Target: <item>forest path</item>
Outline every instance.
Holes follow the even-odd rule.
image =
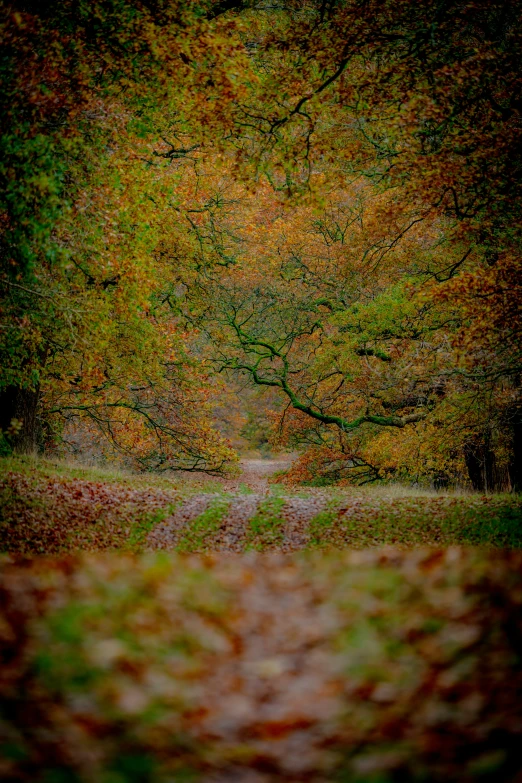
[[[324,491],[315,496],[297,497],[291,489],[269,484],[269,480],[276,472],[287,469],[292,461],[291,456],[278,459],[246,459],[241,461],[242,474],[234,479],[219,479],[221,492],[204,492],[195,494],[188,498],[170,515],[149,533],[147,543],[151,549],[180,549],[184,551],[207,551],[240,552],[250,548],[273,548],[287,553],[306,547],[309,541],[309,524],[326,506]],[[209,480],[209,487],[216,487],[216,479]]]
[[[236,492],[240,491],[245,487],[259,494],[267,494],[269,490],[269,478],[278,472],[289,468],[293,459],[290,455],[276,459],[247,459],[241,460],[240,465],[243,472],[239,477],[232,479],[226,479],[221,482],[224,489],[228,492]]]
[[[157,550],[189,552],[242,552],[251,550],[288,552],[317,547],[360,549],[384,545],[408,547],[464,544],[522,548],[522,500],[520,495],[481,496],[477,494],[438,492],[392,485],[372,488],[347,486],[295,487],[271,482],[269,478],[291,460],[244,460],[244,473],[235,479],[220,479],[192,474],[161,477],[116,475],[93,468],[16,458],[4,462],[0,476],[0,551],[19,554],[119,550],[128,551]]]

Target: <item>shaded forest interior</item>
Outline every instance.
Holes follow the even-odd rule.
[[[288,481],[351,484],[395,479],[435,487],[467,486],[484,493],[522,488],[520,132],[520,6],[518,2],[292,2],[136,2],[72,2],[2,3],[0,214],[1,248],[0,409],[3,453],[39,451],[52,456],[74,448],[143,471],[186,470],[225,474],[236,468],[239,450],[291,449],[297,454]]]

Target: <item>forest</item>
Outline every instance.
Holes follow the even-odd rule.
[[[6,5],[2,39],[2,366],[1,395],[3,451],[50,451],[80,429],[83,442],[97,439],[136,466],[150,471],[181,468],[221,473],[238,458],[212,418],[217,396],[240,379],[272,390],[271,438],[300,451],[295,480],[321,475],[355,482],[389,477],[471,485],[477,491],[522,489],[520,223],[520,36],[517,3],[283,3],[280,8],[262,3],[72,3],[47,3],[44,13],[27,3]]]
[[[206,783],[484,781],[520,781],[522,623],[522,432],[522,1],[513,0],[0,0],[0,606],[0,779],[49,783]]]

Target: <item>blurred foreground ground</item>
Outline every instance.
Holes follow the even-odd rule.
[[[13,457],[0,465],[0,624],[0,780],[42,783],[305,783],[522,782],[522,550],[522,503],[520,497],[436,493],[407,487],[292,489],[268,482],[271,473],[285,467],[284,461],[251,460],[236,480],[193,476],[139,476],[67,463]]]
[[[353,781],[369,783],[428,781],[521,781],[522,755],[522,553],[451,549],[383,550],[290,556],[284,554],[199,557],[161,554],[127,555],[90,555],[20,560],[3,558],[0,585],[0,701],[0,778],[7,781],[114,783],[185,781],[263,783],[282,781]]]

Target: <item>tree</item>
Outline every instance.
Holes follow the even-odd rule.
[[[204,133],[228,123],[226,107],[237,95],[226,73],[238,63],[232,46],[221,53],[223,41],[219,20],[209,21],[204,7],[196,3],[172,3],[156,6],[115,1],[107,3],[50,3],[43,9],[10,3],[2,7],[2,183],[1,219],[2,223],[2,374],[0,393],[3,412],[2,431],[19,420],[9,437],[13,446],[25,451],[55,433],[60,417],[87,416],[115,441],[115,430],[135,420],[143,447],[143,426],[157,435],[152,463],[214,469],[231,458],[231,452],[216,434],[210,436],[201,384],[201,369],[192,377],[183,338],[163,316],[156,301],[165,272],[164,258],[160,253],[162,211],[187,194],[175,194],[180,176],[176,165],[204,143]],[[192,116],[192,136],[187,135],[187,116]],[[204,50],[205,66],[193,66]],[[215,109],[218,95],[223,116]],[[115,411],[126,414],[116,422]],[[184,54],[188,47],[195,61]]]
[[[395,454],[416,438],[439,454],[433,427],[453,434],[427,472],[462,460],[476,488],[504,485],[507,470],[513,487],[521,487],[520,238],[520,3],[397,1],[335,4],[286,0],[274,9],[261,2],[169,2],[155,3],[101,2],[49,3],[44,11],[14,2],[3,6],[2,203],[2,334],[4,422],[12,442],[26,449],[35,439],[38,419],[50,432],[63,412],[96,420],[107,434],[118,410],[117,431],[136,421],[134,444],[142,443],[145,421],[163,444],[166,437],[193,456],[183,434],[205,424],[193,424],[194,395],[207,371],[202,326],[223,352],[216,366],[245,371],[257,382],[281,390],[298,414],[295,431],[315,442],[334,430],[346,433],[394,431]],[[144,465],[187,464],[172,454],[164,464],[152,446]],[[372,437],[359,442],[357,454],[371,448]],[[177,409],[176,424],[164,412]]]
[[[276,18],[261,15],[253,34],[258,67],[269,73],[260,90],[243,109],[244,142],[241,161],[247,171],[264,172],[276,188],[292,196],[307,189],[316,194],[362,175],[384,191],[398,186],[403,204],[415,205],[428,223],[436,217],[442,222],[446,242],[451,246],[448,265],[431,265],[439,289],[431,294],[464,311],[459,335],[454,335],[454,369],[471,396],[496,399],[499,405],[493,418],[509,440],[511,486],[520,487],[521,468],[518,442],[520,414],[520,194],[520,112],[522,105],[519,72],[521,50],[520,3],[479,3],[399,3],[287,4]],[[491,451],[490,422],[470,435],[470,448],[485,452]]]

